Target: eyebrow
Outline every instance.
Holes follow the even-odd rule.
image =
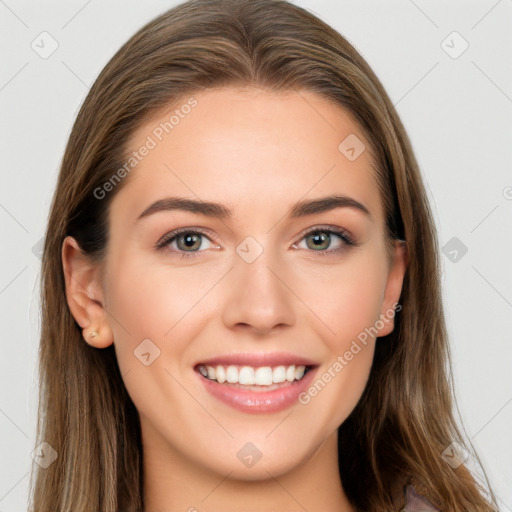
[[[170,198],[161,199],[153,203],[140,214],[136,221],[158,212],[179,210],[218,219],[227,219],[232,218],[233,212],[225,206],[220,203],[179,197],[168,197]],[[350,197],[343,195],[332,195],[316,199],[297,202],[289,209],[289,216],[292,218],[298,218],[329,211],[340,207],[354,209],[363,213],[372,219],[370,211],[360,202]]]

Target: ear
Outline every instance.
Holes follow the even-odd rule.
[[[113,335],[104,304],[103,291],[100,280],[99,265],[92,262],[90,258],[83,252],[73,237],[67,236],[64,240],[62,246],[62,261],[65,280],[66,297],[70,312],[83,330],[85,341],[95,348],[105,348],[113,343]]]
[[[391,257],[390,267],[386,284],[383,303],[381,308],[380,321],[377,322],[379,327],[378,337],[384,336],[390,334],[394,328],[394,324],[395,310],[400,310],[402,305],[394,306],[398,303],[400,296],[404,277],[408,261],[408,256],[407,243],[404,241],[396,240],[393,247]]]

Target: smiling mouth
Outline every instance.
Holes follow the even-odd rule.
[[[290,365],[262,366],[256,367],[245,365],[218,365],[212,366],[204,364],[199,364],[194,369],[204,377],[204,378],[230,387],[255,391],[271,391],[292,385],[301,381],[304,377],[315,366],[309,365]]]

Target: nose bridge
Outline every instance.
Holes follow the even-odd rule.
[[[286,285],[288,272],[276,252],[270,247],[263,247],[263,244],[251,237],[247,237],[244,241],[237,246],[234,258],[234,268],[230,275],[227,295],[223,313],[225,323],[229,326],[240,324],[246,324],[259,331],[267,331],[278,325],[285,324],[290,325],[294,323],[293,294]]]

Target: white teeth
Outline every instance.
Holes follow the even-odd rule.
[[[207,366],[207,371],[209,380],[210,379],[215,379],[216,377],[216,373],[214,368],[210,366]]]
[[[245,366],[240,369],[238,378],[238,382],[241,384],[246,385],[251,385],[255,384],[255,373],[252,367]]]
[[[271,385],[272,383],[272,375],[273,377],[272,369],[269,367],[261,367],[256,370],[255,375],[255,384],[260,385]]]
[[[238,383],[239,376],[237,367],[232,365],[227,367],[226,372],[226,381],[229,383]]]
[[[269,366],[256,368],[248,366],[238,367],[234,365],[225,366],[217,365],[216,367],[200,365],[197,370],[205,377],[211,380],[215,380],[221,383],[227,382],[232,384],[237,383],[244,385],[252,385],[269,386],[273,384],[278,384],[286,381],[291,382],[295,380],[300,380],[304,375],[306,370],[305,366],[297,366],[293,365],[287,366],[282,365],[273,368]]]
[[[303,376],[305,372],[305,366],[297,366],[295,370],[295,380],[300,380]]]
[[[223,366],[218,365],[216,368],[216,380],[220,383],[224,383],[226,380],[226,374],[225,370]]]
[[[275,368],[274,367],[272,374],[272,379],[274,383],[281,383],[285,381],[286,379],[286,370],[285,366],[279,366]]]

